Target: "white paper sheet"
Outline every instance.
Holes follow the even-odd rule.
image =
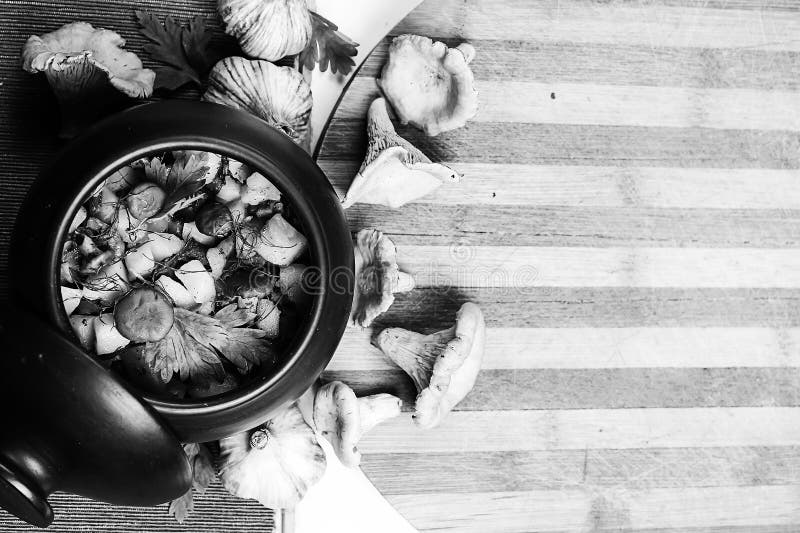
[[[347,468],[339,461],[327,440],[320,437],[320,443],[326,453],[327,465],[325,474],[319,482],[311,487],[304,498],[295,509],[294,523],[295,533],[413,533],[417,531],[395,510],[370,482],[359,468]]]
[[[316,0],[309,3],[309,7],[336,24],[340,31],[358,43],[358,54],[354,59],[356,66],[360,66],[378,43],[384,38],[387,33],[421,2],[421,0]],[[346,76],[334,75],[328,70],[324,73],[315,68],[313,71],[304,73],[311,86],[313,97],[313,105],[310,116],[309,151],[313,156],[324,128],[355,71]]]

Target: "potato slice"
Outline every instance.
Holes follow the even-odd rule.
[[[128,251],[125,256],[124,261],[130,276],[136,278],[143,278],[152,273],[155,267],[155,262],[151,242],[146,242]]]
[[[64,308],[67,315],[71,315],[77,307],[81,300],[83,291],[80,289],[61,286],[61,295]]]
[[[108,224],[113,223],[119,203],[119,199],[117,195],[107,187],[102,187],[98,194],[91,199],[89,203],[90,206],[88,214],[93,217],[95,217]]]
[[[72,329],[76,335],[81,345],[84,349],[89,350],[95,345],[95,334],[94,323],[97,317],[92,315],[73,315],[69,318]]]
[[[223,203],[227,203],[241,199],[242,185],[230,176],[226,176],[224,184],[217,193],[216,196],[217,200]]]
[[[192,308],[196,303],[191,293],[180,283],[167,276],[160,276],[156,281],[156,285],[160,287],[172,300],[175,306],[186,309]]]
[[[276,214],[266,222],[255,245],[256,252],[269,262],[279,266],[287,266],[291,264],[306,251],[308,242],[305,237],[285,220],[281,214]]]
[[[177,269],[175,273],[177,278],[180,280],[197,303],[204,304],[208,302],[213,302],[216,296],[216,291],[214,279],[199,260],[193,260],[186,263]]]
[[[170,233],[151,233],[149,236],[149,243],[153,258],[157,262],[162,261],[176,254],[182,249],[185,244],[184,240],[177,236]]]
[[[116,261],[105,266],[97,273],[89,277],[84,284],[82,292],[82,297],[86,300],[97,302],[103,305],[111,305],[123,294],[129,289],[127,270],[121,261]]]
[[[218,240],[216,237],[205,235],[197,229],[196,222],[190,222],[184,223],[182,231],[182,236],[185,240],[192,239],[202,245],[207,246],[214,246]]]
[[[142,224],[139,220],[132,216],[126,206],[120,205],[116,213],[116,219],[114,223],[114,227],[125,243],[130,244],[134,244],[138,243],[146,238],[147,232],[141,228]]]
[[[130,343],[129,339],[125,338],[117,329],[114,324],[113,313],[105,313],[97,317],[94,322],[95,342],[95,350],[98,355],[108,354],[126,346]]]
[[[69,227],[68,232],[71,233],[87,219],[87,211],[85,207],[81,206],[71,222]]]
[[[244,203],[250,205],[257,205],[269,200],[280,200],[281,196],[280,192],[268,179],[258,172],[255,172],[247,178],[245,187],[242,190],[241,198]]]
[[[235,244],[235,236],[229,236],[218,244],[216,247],[209,248],[206,253],[206,256],[210,266],[213,279],[216,279],[220,278],[222,274],[228,258],[232,252]]]

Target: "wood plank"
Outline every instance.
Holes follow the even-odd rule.
[[[704,128],[672,128],[629,126],[549,124],[520,124],[472,122],[462,128],[430,137],[410,126],[398,126],[397,131],[435,161],[458,161],[470,163],[561,164],[582,164],[603,166],[666,166],[708,168],[800,168],[800,132],[744,130],[727,130]],[[335,118],[321,151],[320,159],[362,161],[365,152],[366,132],[364,120]]]
[[[587,82],[614,85],[634,85],[678,87],[740,88],[797,91],[800,87],[800,58],[796,52],[776,51],[769,52],[751,49],[675,48],[612,44],[498,40],[469,40],[478,52],[470,65],[476,79],[503,79],[536,80],[543,82],[578,83]],[[387,57],[391,36],[379,44],[359,71],[359,76],[378,77]],[[449,46],[460,44],[460,39],[444,39]],[[348,93],[344,100],[351,99]]]
[[[415,426],[407,413],[378,425],[361,439],[359,447],[363,453],[429,453],[575,449],[690,448],[756,446],[800,446],[800,407],[717,407],[713,408],[653,408],[629,409],[462,411],[451,412],[441,425],[431,430],[422,430]]]
[[[491,327],[486,329],[486,347],[481,369],[550,369],[665,368],[800,367],[800,328],[701,328],[695,327],[673,328],[571,328],[567,327],[545,328],[525,328]],[[348,328],[327,368],[328,372],[393,370],[397,367],[377,348],[369,343],[378,330],[354,328]]]
[[[450,38],[467,36],[471,39],[495,39],[617,44],[633,44],[646,47],[747,48],[766,50],[800,50],[800,43],[786,37],[800,33],[800,18],[793,13],[765,11],[754,17],[752,11],[731,9],[709,9],[698,7],[676,7],[653,4],[641,5],[601,4],[579,0],[540,1],[532,2],[519,1],[511,4],[502,0],[471,0],[465,8],[463,0],[446,0],[423,3],[392,31]]]
[[[480,370],[475,387],[455,408],[459,411],[578,409],[729,407],[800,407],[800,369],[778,368],[701,368],[678,369],[674,368],[644,369],[544,369]],[[400,369],[377,371],[325,371],[322,376],[325,381],[338,380],[348,384],[359,396],[388,392],[403,400],[405,410],[412,412],[417,391],[410,378]]]
[[[786,91],[763,91],[748,89],[722,89],[600,85],[596,83],[546,83],[530,81],[475,79],[475,88],[479,91],[480,108],[473,122],[520,123],[535,123],[688,128],[695,127],[722,129],[800,130],[800,117],[797,107],[797,93]],[[358,119],[365,117],[370,103],[382,94],[375,79],[361,76],[354,79],[337,113],[339,119]]]
[[[401,248],[408,245],[481,246],[545,246],[634,247],[777,248],[800,248],[800,210],[773,210],[741,209],[719,210],[636,207],[614,208],[610,207],[552,206],[464,205],[442,205],[414,203],[403,206],[400,210],[377,205],[357,204],[346,210],[349,227],[354,233],[365,228],[380,228]]]
[[[469,204],[480,205],[615,207],[696,208],[719,209],[800,209],[800,170],[768,169],[651,167],[631,167],[564,165],[533,165],[506,163],[468,163],[456,161],[445,161],[465,177],[457,184],[443,186],[415,203],[447,205]],[[360,166],[358,161],[320,161],[320,166],[341,196],[345,193]]]
[[[797,526],[791,524],[787,525],[734,526],[687,528],[644,528],[604,529],[590,529],[594,526],[588,526],[583,529],[564,529],[556,531],[552,530],[548,533],[575,533],[579,531],[595,531],[600,532],[615,531],[623,531],[626,533],[797,533]],[[518,533],[538,533],[545,530],[539,530],[533,531],[526,529]],[[435,529],[431,530],[418,530],[421,531],[438,531]]]
[[[800,520],[800,485],[783,485],[768,487],[716,487],[637,490],[617,489],[599,490],[591,488],[575,490],[456,494],[393,495],[389,497],[390,502],[420,530],[509,533],[536,531],[555,531],[574,530],[587,531],[659,528],[680,528],[791,525]]]
[[[436,331],[450,327],[458,309],[467,300],[481,305],[488,327],[721,327],[755,326],[776,327],[800,327],[800,291],[793,289],[699,289],[615,288],[565,288],[551,287],[459,289],[440,287],[423,289],[396,295],[395,304],[373,324],[375,328],[398,326],[422,332]]]
[[[778,11],[790,11],[788,12],[800,11],[800,7],[791,0],[650,0],[647,5],[653,4],[666,6],[685,7],[699,7],[719,9],[745,9],[761,11],[763,10]],[[640,0],[617,0],[616,3],[622,5],[642,5]],[[585,0],[590,3],[595,0]]]
[[[417,287],[545,287],[549,286],[564,287],[690,287],[713,288],[758,287],[800,288],[800,250],[791,249],[671,248],[612,248],[513,246],[457,246],[404,245],[398,248],[398,262],[403,270],[413,274]]]
[[[800,447],[781,447],[669,448],[617,450],[575,450],[404,454],[369,454],[362,457],[361,468],[375,484],[388,487],[383,494],[500,492],[538,490],[561,490],[583,487],[613,487],[624,486],[632,489],[682,487],[800,485]],[[397,476],[398,459],[403,463],[403,476]]]

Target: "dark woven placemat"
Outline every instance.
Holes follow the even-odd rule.
[[[68,22],[81,20],[116,31],[126,39],[128,48],[144,59],[141,49],[145,41],[136,30],[133,8],[149,10],[161,16],[168,14],[184,19],[197,13],[215,17],[215,0],[162,2],[150,0],[138,0],[134,2],[110,1],[68,1],[46,2],[0,0],[0,303],[6,303],[8,292],[8,246],[16,214],[29,186],[42,166],[62,144],[56,137],[58,126],[58,109],[44,77],[27,74],[20,67],[20,50],[28,36],[51,31]],[[113,506],[66,494],[57,494],[50,498],[56,513],[56,522],[46,531],[57,532],[98,532],[105,531],[139,533],[172,532],[269,532],[273,530],[272,512],[253,502],[232,498],[216,482],[207,493],[197,498],[195,510],[185,524],[179,525],[167,514],[166,505],[155,508],[137,508]],[[35,530],[0,510],[0,532]],[[193,97],[197,92],[181,91],[178,97]],[[215,39],[226,39],[218,28]]]
[[[46,531],[50,533],[92,533],[99,532],[132,533],[267,533],[273,532],[273,516],[271,511],[253,501],[237,499],[227,493],[216,481],[204,494],[195,497],[195,508],[184,524],[178,524],[167,512],[167,506],[163,505],[153,508],[143,508],[115,506],[68,494],[59,493],[52,496],[50,501],[54,508],[56,518],[53,524],[45,530],[26,525],[0,509],[0,532],[35,531]]]

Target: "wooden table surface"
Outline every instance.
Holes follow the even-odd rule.
[[[474,390],[438,430],[418,431],[407,415],[378,427],[362,440],[363,471],[418,529],[467,532],[600,531],[789,533],[800,530],[800,81],[800,4],[791,0],[428,0],[393,30],[473,43],[478,53],[473,65],[482,105],[478,117],[466,127],[431,139],[402,126],[399,131],[432,157],[463,171],[465,180],[399,210],[359,204],[347,211],[352,230],[377,226],[396,240],[403,264],[416,275],[418,289],[400,297],[379,323],[427,332],[449,327],[464,300],[480,304],[489,327],[484,365]],[[46,86],[16,70],[19,44],[3,32],[26,35],[79,17],[124,32],[134,50],[141,49],[125,2],[60,4],[3,1],[0,154],[0,261],[5,261],[9,228],[23,191],[54,146],[51,123],[31,122],[28,114],[47,100]],[[185,527],[170,526],[163,510],[120,509],[61,495],[56,531],[255,531],[268,526],[269,516],[252,504],[225,498],[217,486]],[[377,92],[374,80],[386,55],[386,41],[373,54],[352,85],[325,140],[319,162],[340,192],[347,188],[365,148],[364,111]],[[413,402],[412,383],[368,343],[372,331],[348,331],[326,374],[365,392],[391,391]],[[176,2],[167,8],[152,0],[135,2],[160,13],[212,12],[214,2]],[[0,515],[0,530],[21,529]]]

